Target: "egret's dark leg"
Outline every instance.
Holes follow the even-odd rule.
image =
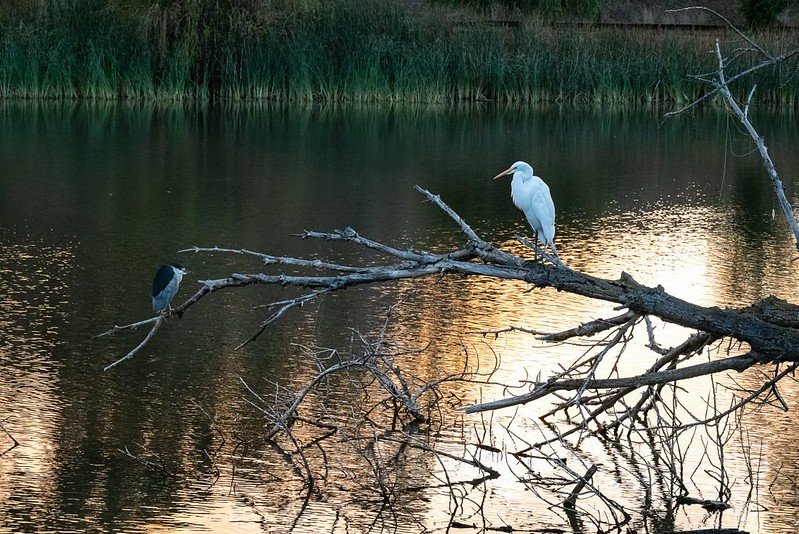
[[[533,229],[534,234],[534,238],[532,242],[533,246],[532,247],[534,254],[534,260],[526,260],[522,263],[524,267],[531,268],[538,260],[538,237],[537,232]]]
[[[558,253],[553,242],[552,244],[551,242],[550,246],[552,250],[554,258],[560,263],[562,264],[562,260],[560,260]]]

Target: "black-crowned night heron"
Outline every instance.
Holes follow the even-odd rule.
[[[152,296],[153,310],[157,313],[162,313],[168,308],[171,310],[170,304],[178,290],[181,281],[184,275],[188,273],[181,264],[173,263],[160,266],[153,281]]]

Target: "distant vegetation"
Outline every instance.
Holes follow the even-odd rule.
[[[527,14],[535,14],[542,17],[566,17],[593,18],[599,15],[602,0],[432,0],[432,1],[453,6],[462,6],[483,12],[490,12],[496,9],[509,9]]]
[[[744,22],[748,27],[757,29],[771,27],[778,23],[780,14],[784,11],[793,0],[740,0],[739,9],[742,18]]]
[[[683,102],[696,96],[702,89],[689,75],[713,70],[712,43],[718,35],[725,41],[734,41],[733,33],[683,32],[555,25],[542,15],[567,4],[541,1],[531,13],[514,11],[517,25],[487,24],[478,10],[468,12],[446,0],[409,2],[368,0],[5,0],[0,7],[0,98],[140,99],[182,101],[254,100],[451,102],[457,100],[495,100],[511,102]],[[786,65],[758,75],[758,98],[795,105],[799,92],[792,68]],[[759,34],[761,43],[778,50],[791,44],[785,35],[776,32]],[[591,12],[596,2],[575,0],[575,9]],[[742,58],[736,68],[744,69],[748,63]]]

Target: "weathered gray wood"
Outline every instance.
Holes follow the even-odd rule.
[[[617,280],[604,279],[555,265],[529,262],[525,263],[524,259],[492,248],[484,248],[482,241],[471,248],[471,257],[482,262],[449,259],[449,255],[417,254],[417,260],[371,267],[368,271],[325,276],[306,276],[254,274],[232,274],[228,278],[202,281],[203,287],[176,311],[182,312],[206,293],[228,288],[257,284],[288,286],[314,290],[325,289],[335,291],[358,285],[372,284],[449,273],[528,282],[539,287],[548,287],[594,299],[615,303],[639,315],[651,315],[687,328],[704,331],[719,337],[729,337],[748,344],[752,352],[761,362],[794,361],[799,355],[799,307],[782,302],[779,315],[774,315],[775,308],[767,305],[738,309],[699,306],[669,294],[661,286],[651,287],[640,284],[624,272]],[[464,251],[458,250],[458,257],[467,256]],[[797,318],[789,321],[790,314]]]
[[[589,390],[602,389],[607,390],[628,389],[628,392],[641,387],[678,381],[730,370],[742,371],[759,363],[759,360],[748,354],[740,356],[730,357],[681,368],[672,369],[661,371],[649,371],[643,374],[629,377],[614,379],[557,379],[539,384],[530,392],[517,396],[503,398],[495,401],[469,406],[463,410],[467,413],[472,413],[493,410],[527,403],[541,398],[557,391],[571,390],[575,391],[584,388]]]

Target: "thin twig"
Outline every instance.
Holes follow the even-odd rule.
[[[693,10],[707,11],[723,21],[726,25],[748,43],[768,60],[774,60],[773,56],[766,51],[758,44],[732,24],[728,19],[718,12],[710,8],[702,6],[689,6],[681,8],[664,10],[667,13],[674,13]]]
[[[144,347],[165,321],[164,315],[159,315],[156,319],[155,323],[150,331],[144,339],[132,350],[122,357],[107,366],[102,370],[107,371],[122,362],[133,357],[136,353]]]
[[[160,316],[150,318],[122,326],[116,325],[111,329],[100,334],[95,335],[92,339],[96,339],[118,333],[118,332],[126,330],[138,329],[139,327],[153,323],[158,321]]]
[[[196,254],[201,252],[210,253],[220,252],[224,253],[248,255],[261,259],[264,265],[290,265],[304,267],[309,267],[319,269],[328,269],[343,272],[359,272],[370,271],[369,267],[359,266],[361,267],[350,266],[326,262],[319,260],[309,260],[305,259],[281,256],[275,256],[245,249],[233,249],[216,247],[201,247],[195,246],[188,249],[179,250],[178,253],[184,253],[191,252]]]
[[[332,289],[323,289],[293,299],[276,302],[261,306],[270,308],[280,306],[280,308],[272,314],[269,318],[262,322],[257,331],[246,340],[235,347],[235,350],[239,350],[255,340],[265,331],[268,326],[277,320],[288,311],[295,307],[301,307],[319,297],[332,292]]]

